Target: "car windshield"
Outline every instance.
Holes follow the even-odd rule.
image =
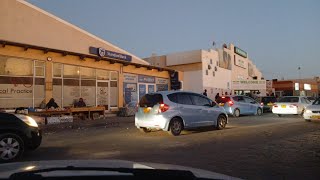
[[[163,96],[160,94],[148,94],[144,95],[140,100],[139,105],[141,107],[153,107],[154,105],[163,103]]]
[[[299,102],[299,97],[283,97],[281,98],[280,98],[278,102]]]

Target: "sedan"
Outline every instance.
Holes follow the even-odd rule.
[[[314,101],[312,105],[308,106],[305,110],[305,111],[303,115],[304,119],[309,122],[312,120],[320,120],[320,98],[318,98],[318,99]]]
[[[278,102],[273,105],[272,112],[280,117],[280,116],[289,114],[298,115],[302,115],[305,110],[307,106],[311,104],[307,97],[297,96],[285,96],[281,98],[280,98]]]
[[[33,150],[39,147],[41,143],[42,139],[42,135],[35,120],[30,117],[25,115],[19,114],[0,113],[0,162],[9,162],[17,159],[22,156],[23,152],[26,150]]]

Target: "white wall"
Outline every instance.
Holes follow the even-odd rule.
[[[188,71],[184,72],[183,77],[184,77],[183,86],[183,90],[190,91],[198,93],[202,93],[203,92],[202,75],[202,71],[200,70],[196,71]]]
[[[196,63],[201,62],[201,50],[191,50],[193,51],[181,52],[170,54],[168,54],[166,58],[167,64],[165,65],[169,66],[185,64]]]

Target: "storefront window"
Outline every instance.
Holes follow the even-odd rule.
[[[53,66],[53,77],[62,77],[62,64],[56,63],[54,63]]]
[[[110,106],[113,107],[117,107],[118,105],[118,82],[116,81],[110,81]]]
[[[82,79],[96,79],[96,73],[95,69],[91,68],[80,67],[81,80]]]
[[[112,71],[111,74],[111,80],[118,80],[118,72]]]
[[[64,65],[63,70],[63,77],[66,78],[79,78],[80,76],[80,71],[78,66],[66,65]]]
[[[62,79],[56,78],[54,78],[53,81],[53,98],[54,98],[56,103],[57,103],[59,107],[62,107]]]
[[[35,76],[40,77],[44,77],[45,75],[45,64],[44,62],[36,61],[35,62]]]
[[[99,80],[109,80],[110,72],[110,71],[103,70],[97,69],[96,72],[98,81]]]
[[[81,96],[84,100],[87,106],[95,106],[96,104],[96,80],[81,80]]]
[[[0,56],[0,75],[22,76],[33,76],[33,61],[20,58],[10,57],[4,56]]]

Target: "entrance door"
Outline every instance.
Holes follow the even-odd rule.
[[[138,91],[139,89],[138,95],[139,95],[138,99],[140,100],[141,97],[148,93],[156,92],[155,91],[155,85],[153,84],[140,83],[138,86]]]
[[[96,102],[97,106],[104,106],[107,110],[111,109],[109,107],[110,101],[109,103],[110,99],[109,97],[110,93],[109,86],[109,81],[108,81],[101,80],[97,81],[97,89],[96,87],[97,91],[96,93],[97,95]]]

